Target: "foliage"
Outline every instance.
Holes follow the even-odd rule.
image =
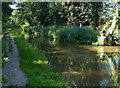
[[[111,36],[111,38],[109,40],[108,45],[120,45],[120,39],[117,37]]]
[[[85,2],[84,3],[82,2],[70,2],[66,3],[62,3],[63,9],[64,7],[64,12],[62,11],[59,13],[64,17],[66,17],[67,21],[66,20],[67,24],[72,25],[89,26],[87,25],[91,24],[89,22],[89,18],[88,17],[90,13],[89,10],[88,5],[89,7],[89,3]]]
[[[27,25],[29,26],[23,25],[22,28],[23,31],[26,32],[33,33],[34,34],[38,34],[44,36],[48,36],[48,34],[49,28],[47,27],[35,26],[31,26]]]
[[[103,2],[89,2],[90,4],[89,3],[89,8],[92,8],[90,9],[91,15],[89,15],[90,19],[91,23],[90,21],[91,26],[93,26],[96,31],[98,29],[96,28],[100,25],[101,25],[100,19],[101,21],[100,17],[102,17],[103,13],[102,11],[103,7]]]
[[[50,86],[65,86],[66,84],[62,81],[61,80],[58,74],[51,71],[50,67],[49,69],[49,64],[46,62],[48,62],[44,55],[37,49],[32,47],[33,46],[26,41],[26,40],[14,33],[11,33],[13,36],[15,40],[15,44],[16,42],[18,49],[19,47],[20,57],[21,57],[20,64],[21,67],[25,73],[29,80],[27,86],[47,86],[45,85]],[[32,68],[34,69],[31,69]]]
[[[0,0],[0,14],[3,14],[2,13],[2,2]],[[0,21],[2,21],[2,17],[0,17]],[[2,15],[0,15],[0,16],[1,16]]]
[[[2,29],[4,32],[5,30],[8,31],[12,29],[16,29],[16,28],[19,28],[19,26],[15,26],[8,23],[4,23],[2,24]],[[7,30],[6,29],[7,29]]]
[[[35,3],[37,2],[26,3],[28,2],[24,3],[20,3],[18,4],[19,8],[19,12],[16,14],[19,14],[18,18],[19,20],[20,18],[23,25],[26,21],[27,22],[31,25],[33,26],[36,25],[47,25],[47,22],[46,22],[49,10],[48,8],[48,4],[46,1],[45,3],[41,2],[37,3],[39,2]]]
[[[19,8],[17,14],[20,14],[17,16],[12,16],[14,17],[18,19],[19,19],[20,22],[22,22],[22,24],[26,24],[24,23],[27,22],[32,26],[47,26],[58,25],[62,25],[66,23],[70,25],[72,24],[73,25],[81,25],[86,26],[86,25],[88,26],[90,21],[89,20],[89,15],[91,15],[89,11],[90,8],[87,7],[89,7],[89,3],[75,2],[49,2],[51,3],[46,2],[42,3],[44,2],[35,3],[37,2],[33,2],[29,3],[19,3],[18,6]]]
[[[25,26],[21,28],[25,31],[27,31],[32,33],[36,32],[40,35],[50,37],[57,40],[62,41],[64,41],[75,42],[83,44],[92,44],[92,42],[96,42],[98,33],[94,32],[93,28],[91,27],[85,27],[73,26],[69,26],[65,25],[63,26],[55,26],[47,27],[31,26]]]
[[[119,34],[118,30],[119,24],[119,10],[118,6],[119,6],[117,2],[118,1],[111,2],[113,1],[108,1],[110,2],[104,2],[103,5],[103,11],[104,15],[102,16],[105,16],[100,18],[104,19],[103,22],[104,23],[100,23],[102,24],[98,27],[100,30],[106,30],[104,31],[106,32],[104,36],[106,37],[107,41],[106,40],[108,46],[109,45],[119,45],[119,41],[120,43],[119,38],[120,37]],[[98,37],[102,39],[103,39],[102,36]],[[106,45],[104,41],[103,46],[104,45]],[[103,31],[99,32],[101,33]],[[101,40],[103,41],[105,40]]]
[[[6,23],[4,23],[2,27],[4,29],[13,27],[9,24],[7,23]]]
[[[5,57],[7,56],[6,47],[6,40],[5,36],[3,36],[2,41],[2,52],[3,54],[4,52],[3,57]]]
[[[6,37],[4,35],[2,39],[2,65],[6,64],[5,63],[4,59],[3,58],[7,58],[8,57],[6,49]]]
[[[12,12],[12,9],[8,6],[13,3],[9,2],[2,2],[2,16],[3,20],[1,21],[6,22],[7,22],[7,21],[9,18]]]
[[[15,5],[19,8],[18,9],[12,12],[11,23],[12,24],[21,26],[23,30],[33,33],[39,32],[40,35],[53,36],[55,39],[55,33],[57,29],[62,29],[57,27],[57,26],[61,26],[65,24],[71,26],[71,25],[83,27],[86,26],[90,26],[96,31],[100,33],[99,31],[104,30],[108,31],[107,32],[107,35],[112,34],[113,36],[114,29],[117,29],[117,24],[119,27],[119,19],[118,14],[120,10],[117,7],[117,2],[115,1],[114,3],[110,2],[26,2],[18,3]],[[23,26],[24,24],[24,28]],[[52,28],[53,26],[53,30]],[[116,35],[115,37],[117,37]],[[72,40],[71,38],[70,40]]]
[[[71,27],[68,27],[60,29],[56,32],[56,38],[60,40],[67,41],[78,41],[79,43],[86,44],[92,44],[92,42],[96,42],[97,40],[97,36],[98,34],[97,33],[93,31],[91,27],[82,27],[75,26]]]

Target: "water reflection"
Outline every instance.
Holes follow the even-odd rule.
[[[119,79],[119,72],[118,72],[120,68],[120,59],[119,48],[118,48],[115,50],[112,51],[118,51],[115,53],[116,52],[112,53],[113,52],[109,53],[104,52],[104,47],[102,47],[99,49],[98,50],[99,59],[101,60],[102,64],[100,64],[100,68],[101,66],[103,70],[104,69],[109,70],[108,74],[110,78],[110,80],[105,78],[104,80],[100,80],[100,84],[103,86],[109,86],[107,85],[115,86],[119,86],[120,84],[119,85],[120,81],[118,81]]]
[[[44,52],[49,61],[49,63],[54,71],[62,74],[62,79],[63,79],[71,86],[120,86],[120,46],[92,46],[86,45],[88,46],[83,46],[75,44],[66,43],[62,42],[57,43],[53,42],[47,38],[39,37],[41,36],[37,36],[31,35],[33,36],[29,36],[28,41],[33,44],[33,46],[38,48]]]

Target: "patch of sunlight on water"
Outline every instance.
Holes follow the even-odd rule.
[[[78,46],[78,48],[82,49],[80,48],[83,48],[83,50],[96,51],[104,49],[104,52],[109,53],[116,53],[120,52],[120,46],[93,46],[89,45],[85,46],[86,45],[82,46]]]
[[[108,75],[110,71],[111,72],[113,70],[107,70],[95,71],[90,71],[92,70],[88,71],[87,70],[85,71],[73,72],[62,72],[63,75],[69,74],[67,75],[71,75],[75,76],[73,75],[84,76],[89,76],[94,75],[92,76],[99,75],[99,76],[102,75],[100,76],[104,75]],[[96,73],[97,73],[97,74],[96,75]]]
[[[66,52],[63,51],[50,51],[45,53],[52,54],[59,54],[60,53],[61,54]]]

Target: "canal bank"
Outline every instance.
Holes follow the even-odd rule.
[[[32,47],[32,45],[25,40],[25,39],[20,36],[18,36],[18,34],[11,32],[10,33],[14,39],[17,46],[19,50],[19,55],[21,59],[20,62],[20,66],[22,70],[23,70],[26,75],[28,79],[28,83],[27,86],[46,86],[51,87],[53,86],[60,87],[58,86],[62,87],[60,86],[64,87],[68,85],[63,81],[58,73],[52,72],[52,71],[47,59],[42,52],[39,52],[41,51],[37,49]]]

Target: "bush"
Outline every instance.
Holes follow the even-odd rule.
[[[56,38],[61,41],[65,41],[76,42],[76,41],[82,44],[92,44],[92,43],[97,41],[97,37],[98,33],[94,32],[92,28],[90,27],[82,27],[74,26],[72,27],[65,27],[61,29],[58,29],[58,31],[56,31]]]
[[[44,35],[44,36],[48,34],[48,28],[41,27],[39,26],[34,26],[24,25],[21,27],[24,32],[35,33],[35,32],[39,34],[40,35]]]
[[[2,29],[13,28],[13,25],[11,25],[7,23],[3,23],[2,28]]]

